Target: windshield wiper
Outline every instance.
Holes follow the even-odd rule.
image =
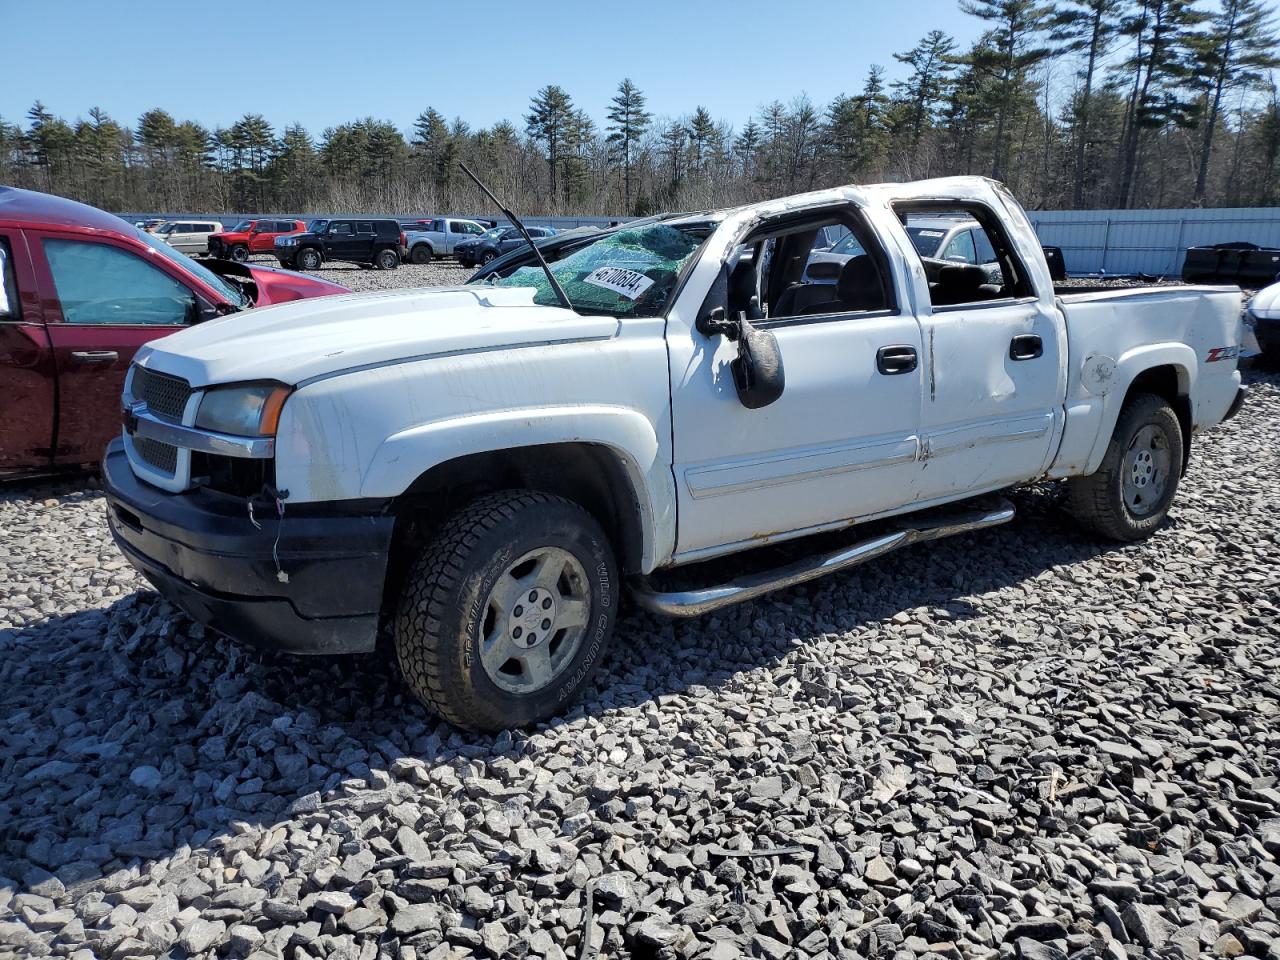
[[[574,308],[570,300],[551,270],[547,261],[520,219],[503,204],[501,200],[463,163],[459,162],[460,168],[483,192],[515,226],[532,249],[546,275],[551,286],[564,308],[572,312]]]

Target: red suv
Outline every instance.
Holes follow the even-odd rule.
[[[213,234],[207,239],[208,254],[213,257],[243,262],[252,254],[274,254],[274,238],[306,230],[306,224],[299,220],[256,219],[242,221],[229,231]]]
[[[0,186],[0,478],[98,462],[108,441],[121,432],[121,389],[133,355],[142,344],[195,323],[266,304],[346,292],[346,288],[324,280],[271,267],[215,261],[203,266],[117,217],[83,204],[36,192]]]

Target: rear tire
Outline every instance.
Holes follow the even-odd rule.
[[[410,255],[410,259],[413,264],[420,265],[430,263],[433,257],[431,248],[424,244],[419,244],[412,249]]]
[[[614,626],[619,597],[618,572],[613,552],[598,522],[580,506],[564,498],[526,490],[508,490],[481,497],[449,518],[419,555],[406,578],[395,621],[395,645],[401,671],[414,696],[454,726],[489,731],[525,726],[562,710],[577,699],[604,654]]]
[[[1131,542],[1147,538],[1165,521],[1180,479],[1184,450],[1182,429],[1176,413],[1164,398],[1148,394],[1137,394],[1126,401],[1099,469],[1090,476],[1071,478],[1068,482],[1068,510],[1087,528],[1109,539]]]
[[[392,270],[397,269],[400,264],[400,257],[398,251],[388,248],[380,251],[375,254],[374,262],[378,269],[385,270]]]
[[[244,245],[236,245],[232,247],[230,254],[232,260],[239,263],[246,262],[250,256],[248,248]]]

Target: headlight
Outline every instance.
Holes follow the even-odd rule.
[[[297,238],[286,236],[276,238],[274,242],[276,246],[292,245],[297,243]]]
[[[281,409],[292,388],[276,383],[255,383],[213,388],[206,392],[199,406],[195,422],[197,427],[222,433],[243,436],[273,436],[276,432]]]

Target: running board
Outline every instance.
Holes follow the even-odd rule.
[[[896,530],[858,542],[836,551],[810,557],[772,570],[746,576],[724,584],[682,591],[663,592],[655,589],[647,578],[639,578],[633,583],[632,593],[639,605],[648,611],[674,617],[695,617],[749,600],[770,592],[804,583],[832,573],[839,572],[913,544],[985,529],[1006,523],[1013,519],[1015,508],[1011,502],[1003,499],[993,508],[941,517],[936,522]]]

